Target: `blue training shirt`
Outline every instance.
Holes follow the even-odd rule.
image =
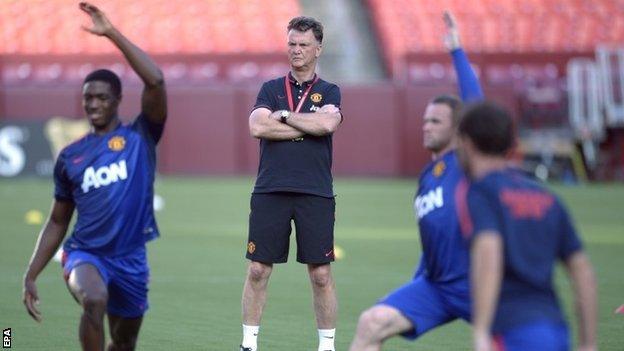
[[[502,237],[504,248],[504,271],[499,301],[493,325],[493,332],[502,333],[514,327],[533,322],[548,320],[560,323],[564,320],[553,285],[553,270],[557,260],[565,260],[583,247],[563,205],[554,195],[532,180],[514,170],[490,172],[486,177],[471,184],[464,191],[466,196],[458,195],[464,199],[458,206],[463,233],[471,240],[485,231],[491,231]]]
[[[467,290],[468,264],[468,250],[462,238],[455,207],[455,194],[457,185],[464,178],[464,174],[458,162],[455,151],[451,151],[427,165],[421,174],[414,205],[416,217],[418,221],[423,253],[416,275],[425,274],[430,281],[442,283],[465,279]],[[458,79],[460,95],[464,102],[473,102],[483,99],[483,94],[477,77],[470,64],[464,51],[460,48],[452,51],[451,54]]]
[[[90,133],[63,149],[56,162],[54,173],[55,191],[54,197],[58,201],[71,201],[75,203],[77,214],[77,219],[71,235],[64,244],[64,251],[82,250],[93,254],[113,257],[126,255],[159,235],[153,211],[153,188],[156,164],[156,146],[162,134],[164,124],[155,124],[148,121],[145,115],[141,114],[129,125],[119,124],[116,129],[104,135]]]
[[[414,205],[415,215],[418,220],[422,247],[421,265],[418,274],[425,274],[431,281],[441,283],[453,282],[463,279],[467,282],[469,257],[466,245],[461,235],[455,207],[455,189],[464,176],[455,151],[450,151],[425,168],[420,178],[418,191]]]

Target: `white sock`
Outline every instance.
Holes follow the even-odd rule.
[[[257,349],[257,338],[259,331],[259,326],[249,326],[244,324],[242,325],[243,329],[243,336],[242,347],[247,348],[251,348],[252,351],[256,351]]]
[[[333,329],[318,329],[319,340],[319,344],[318,351],[335,351],[334,341],[335,339],[335,328]]]

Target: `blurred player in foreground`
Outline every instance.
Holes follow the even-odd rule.
[[[41,314],[38,308],[39,298],[35,282],[37,277],[52,257],[66,234],[74,209],[78,216],[71,235],[64,244],[63,268],[69,290],[83,308],[79,330],[79,339],[84,350],[103,350],[105,342],[104,329],[104,314],[108,315],[111,339],[107,350],[134,350],[144,313],[148,308],[147,296],[149,276],[146,254],[146,242],[157,237],[159,233],[154,216],[152,203],[156,156],[156,145],[161,138],[167,114],[164,79],[160,70],[148,56],[121,34],[98,8],[84,1],[79,6],[91,19],[94,25],[83,28],[94,35],[107,37],[122,53],[144,84],[140,113],[132,123],[123,126],[118,116],[118,107],[122,97],[120,80],[112,71],[96,70],[85,78],[82,89],[82,104],[92,131],[81,139],[67,146],[60,154],[56,162],[54,174],[55,192],[51,211],[42,231],[24,277],[23,301],[29,314],[37,321],[41,321]]]
[[[562,260],[571,279],[576,301],[579,330],[580,351],[596,350],[596,285],[593,270],[566,210],[556,196],[518,172],[508,168],[506,156],[512,147],[514,137],[512,121],[507,111],[491,103],[482,103],[473,106],[464,114],[459,125],[459,158],[472,183],[462,183],[458,190],[457,207],[463,234],[470,240],[471,269],[470,274],[473,303],[474,350],[483,351],[496,350],[519,351],[562,351],[570,349],[568,330],[553,285],[553,273],[556,261]]]
[[[464,176],[455,153],[456,132],[462,101],[452,95],[443,95],[435,98],[429,103],[425,111],[423,128],[424,146],[431,151],[433,161],[426,166],[421,175],[414,207],[419,226],[423,251],[419,268],[411,281],[387,295],[375,306],[367,310],[361,315],[354,340],[351,345],[350,351],[378,351],[386,339],[399,334],[409,339],[414,339],[432,329],[457,319],[470,320],[470,300],[468,274],[468,250],[462,238],[455,208],[455,189]],[[455,21],[449,13],[445,13],[444,18],[447,28],[446,45],[453,59],[463,102],[481,100],[483,95],[477,78],[460,44],[458,31]]]

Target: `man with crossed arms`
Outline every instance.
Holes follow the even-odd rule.
[[[287,262],[291,221],[295,223],[297,238],[297,261],[307,265],[313,292],[314,305],[319,337],[319,351],[335,351],[334,343],[337,302],[330,264],[334,259],[333,237],[335,205],[331,174],[332,154],[332,135],[341,123],[340,102],[340,91],[337,86],[321,79],[315,73],[317,60],[322,51],[323,29],[321,23],[310,17],[296,17],[291,20],[287,28],[288,46],[288,56],[291,69],[287,75],[264,83],[259,93],[249,120],[250,132],[253,137],[260,139],[260,160],[258,174],[252,196],[247,249],[247,257],[250,261],[244,286],[242,301],[243,337],[240,351],[256,351],[259,326],[266,299],[267,284],[275,263]]]

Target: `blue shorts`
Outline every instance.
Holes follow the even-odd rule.
[[[470,322],[471,309],[470,300],[470,293],[467,280],[450,284],[441,284],[433,283],[421,275],[387,295],[378,304],[392,307],[398,310],[412,323],[413,329],[401,334],[405,338],[413,340],[431,329],[460,318]]]
[[[145,246],[140,248],[125,256],[112,258],[94,255],[87,252],[78,250],[65,253],[62,261],[65,279],[67,280],[72,270],[76,267],[83,264],[91,264],[98,270],[108,290],[108,299],[107,310],[109,314],[125,318],[136,318],[142,316],[148,308],[148,302],[147,295],[148,291],[149,273]]]
[[[530,351],[534,350],[547,351],[566,351],[570,350],[568,327],[563,323],[548,321],[539,321],[513,328],[501,334],[494,337],[497,351]]]

